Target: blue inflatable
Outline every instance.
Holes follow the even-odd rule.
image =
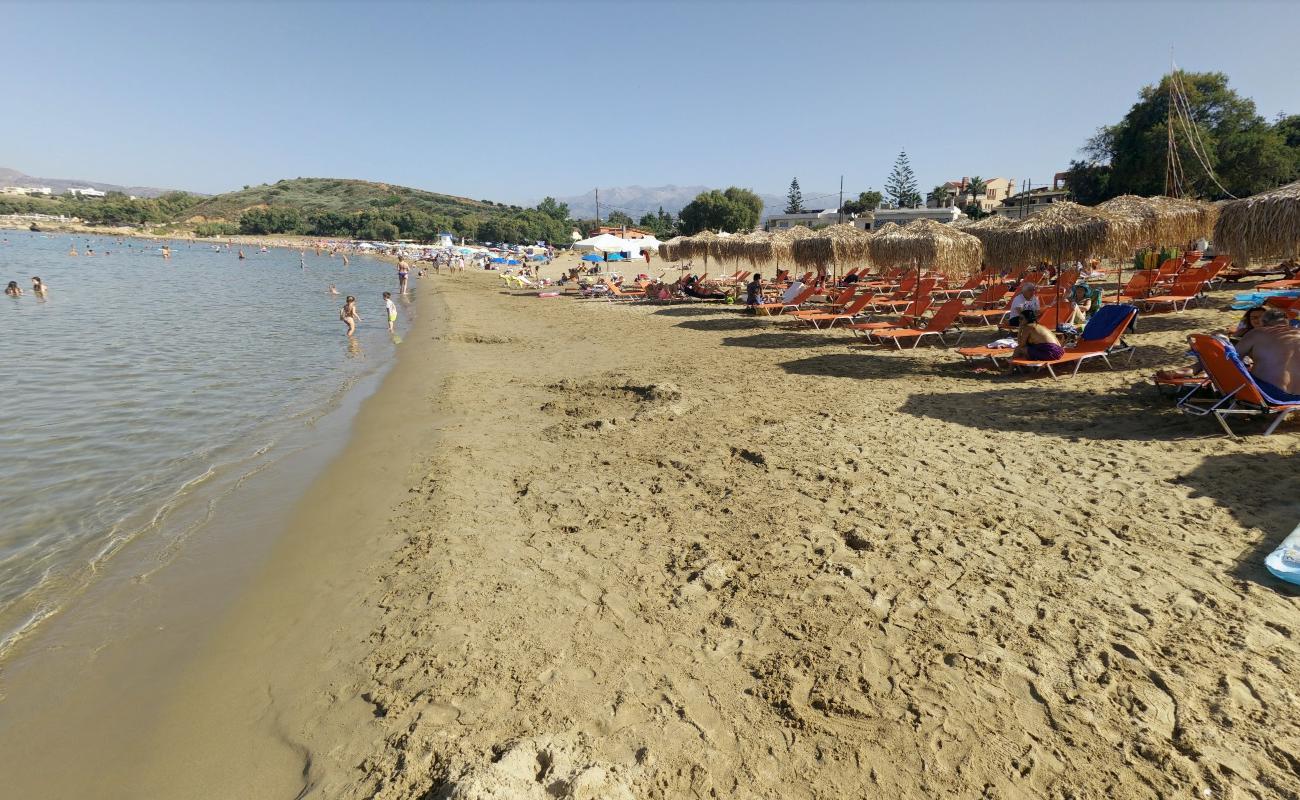
[[[1295,584],[1300,585],[1300,525],[1298,525],[1265,560],[1266,567],[1273,575],[1285,581]]]

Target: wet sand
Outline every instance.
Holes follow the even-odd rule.
[[[1142,381],[1153,368],[1181,363],[1185,333],[1225,326],[1231,316],[1208,309],[1143,317],[1131,369],[1087,368],[1073,380],[1011,379],[980,373],[938,347],[899,353],[864,347],[843,332],[813,333],[713,305],[629,306],[505,291],[493,274],[426,278],[420,317],[384,387],[364,405],[346,453],[311,490],[263,574],[170,696],[128,790],[96,796],[473,798],[878,797],[1274,797],[1300,793],[1300,729],[1294,717],[1300,660],[1297,592],[1266,575],[1261,558],[1300,518],[1296,423],[1274,437],[1226,440],[1209,421],[1184,419]]]

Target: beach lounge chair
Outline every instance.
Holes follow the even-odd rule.
[[[869,336],[871,331],[882,330],[894,328],[908,328],[919,324],[921,315],[925,313],[933,302],[930,297],[925,296],[917,300],[915,300],[906,307],[898,320],[893,322],[885,321],[854,323],[847,326],[856,336]]]
[[[1143,270],[1133,274],[1126,284],[1117,300],[1122,305],[1143,299],[1150,294],[1155,275],[1155,270]]]
[[[868,336],[879,341],[892,341],[898,349],[902,349],[901,339],[913,339],[913,349],[919,346],[920,342],[927,336],[936,336],[946,344],[946,334],[956,330],[958,344],[964,333],[957,323],[957,318],[963,307],[963,302],[959,297],[945,302],[934,314],[923,328],[905,327],[867,331]]]
[[[1182,404],[1181,411],[1197,416],[1213,415],[1229,436],[1237,437],[1225,420],[1228,415],[1277,416],[1263,433],[1268,436],[1289,416],[1300,411],[1300,402],[1271,397],[1260,387],[1232,345],[1222,338],[1203,334],[1194,334],[1189,339],[1193,351],[1199,359],[1214,387],[1222,396],[1208,405],[1189,401]]]
[[[845,321],[851,321],[862,313],[863,309],[871,303],[873,297],[866,292],[841,309],[837,310],[796,311],[786,315],[790,317],[809,324],[818,329],[829,328],[833,327],[836,322]]]
[[[816,286],[810,285],[805,287],[787,303],[780,299],[772,302],[765,302],[754,306],[756,313],[773,314],[780,314],[788,309],[792,310],[797,309],[807,302],[819,291]]]
[[[948,299],[964,296],[974,298],[983,289],[988,276],[982,272],[970,277],[961,287],[937,289],[931,293]]]
[[[1159,305],[1170,305],[1176,313],[1185,310],[1188,304],[1198,299],[1202,283],[1201,277],[1197,276],[1190,279],[1180,278],[1166,293],[1145,298],[1140,301],[1149,312]]]
[[[854,289],[850,287],[839,292],[832,298],[817,304],[812,304],[807,307],[788,312],[784,316],[800,318],[812,315],[837,312],[851,302],[855,302],[854,297]]]
[[[1079,340],[1074,346],[1067,348],[1060,358],[1048,361],[1013,358],[1010,362],[1012,366],[1031,368],[1045,368],[1054,379],[1059,378],[1056,369],[1074,363],[1073,376],[1086,360],[1100,358],[1109,368],[1113,368],[1109,357],[1122,353],[1128,353],[1130,362],[1135,348],[1124,342],[1122,337],[1138,316],[1138,309],[1131,305],[1107,305],[1097,312],[1084,328]]]

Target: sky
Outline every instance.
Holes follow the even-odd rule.
[[[1143,85],[1157,82],[1174,57],[1182,69],[1226,72],[1234,89],[1256,101],[1261,114],[1300,113],[1300,70],[1293,57],[1300,3],[1124,2],[721,2],[591,2],[253,3],[19,3],[4,2],[5,91],[0,96],[0,164],[32,175],[219,192],[295,176],[360,178],[515,204],[584,193],[597,186],[735,185],[778,194],[797,176],[810,206],[844,182],[846,197],[883,184],[899,151],[906,149],[923,193],[939,182],[971,175],[1050,182],[1098,127],[1122,118]]]

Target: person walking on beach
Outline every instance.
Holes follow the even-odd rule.
[[[346,335],[352,337],[356,329],[356,325],[361,319],[356,307],[356,297],[348,295],[344,305],[340,311],[340,318],[345,324],[347,328]]]
[[[399,292],[404,295],[408,293],[409,266],[404,258],[399,257],[398,261],[397,272],[399,283]]]
[[[397,309],[392,297],[391,292],[385,291],[383,296],[388,322],[388,332],[391,334],[395,332],[395,323],[397,319]]]

